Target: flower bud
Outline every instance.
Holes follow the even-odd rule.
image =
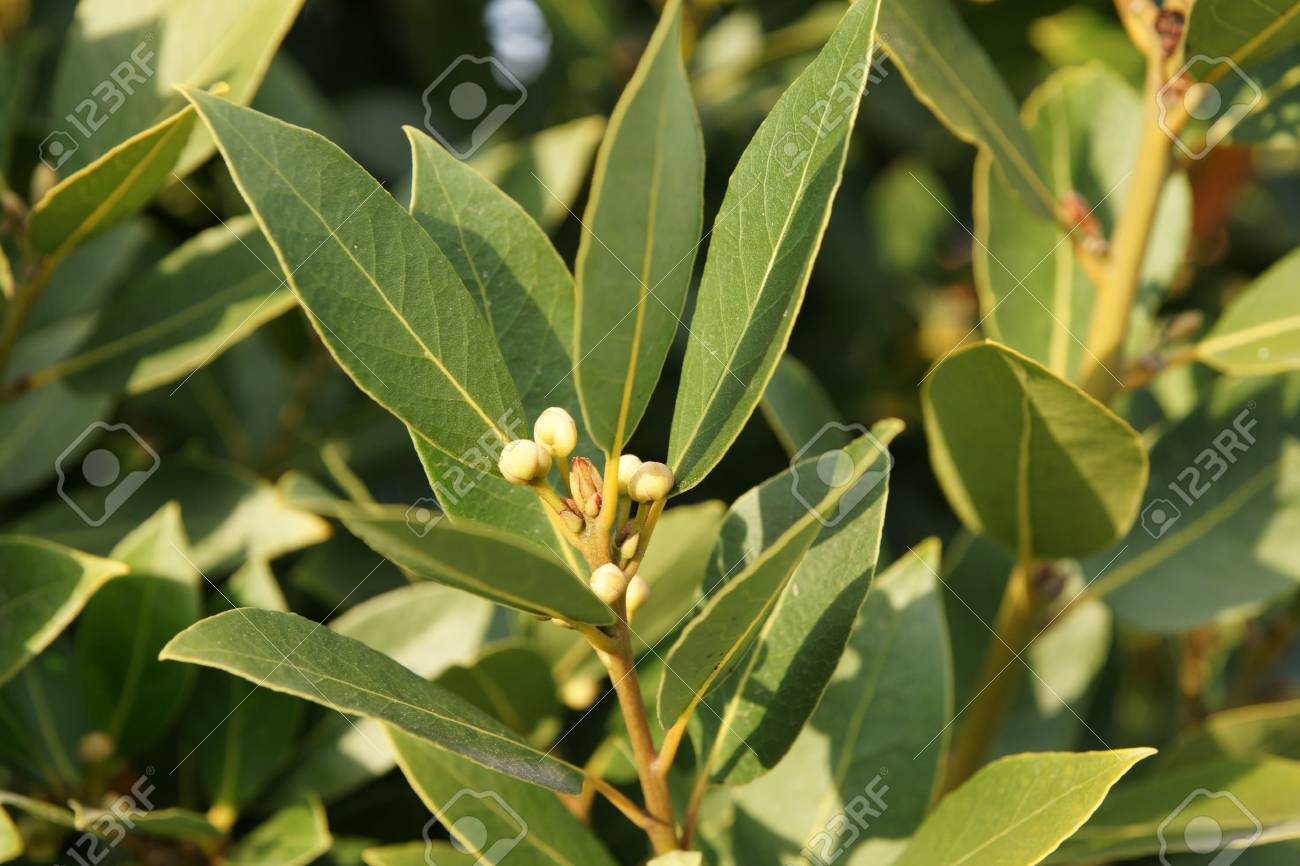
[[[537,442],[547,447],[554,456],[561,459],[567,458],[573,451],[577,442],[577,428],[574,420],[568,412],[559,407],[550,407],[543,411],[534,424],[534,437]]]
[[[594,593],[608,605],[614,605],[621,599],[628,586],[628,581],[626,576],[620,568],[612,563],[607,563],[594,570],[590,580],[590,585]]]
[[[600,493],[595,493],[587,500],[584,506],[584,512],[587,517],[593,519],[599,515],[602,507],[602,497]]]
[[[116,744],[110,735],[102,731],[92,731],[84,736],[79,742],[77,748],[79,756],[85,762],[94,764],[106,761],[114,755],[116,750]]]
[[[567,529],[576,534],[581,532],[585,526],[585,522],[582,516],[566,508],[560,515],[561,520]]]
[[[635,473],[642,465],[642,461],[636,455],[628,454],[623,454],[620,458],[618,466],[618,480],[620,493],[626,494],[630,480]]]
[[[515,440],[506,444],[499,458],[498,467],[503,477],[512,484],[524,485],[545,477],[551,467],[551,454],[546,448],[531,440]]]
[[[619,550],[620,555],[624,561],[630,560],[635,556],[640,540],[639,533],[634,533],[623,540],[620,545]]]
[[[585,512],[589,500],[601,490],[602,486],[601,475],[589,459],[582,457],[574,457],[571,462],[571,469],[569,479],[570,490],[573,498],[578,505],[580,511]]]
[[[593,677],[577,677],[564,683],[560,691],[560,697],[565,706],[573,710],[586,710],[599,698],[601,691],[601,682]]]
[[[628,485],[628,494],[631,499],[638,502],[653,502],[666,498],[676,482],[671,470],[665,464],[657,462],[644,462],[630,478]]]
[[[641,575],[634,575],[627,587],[626,596],[627,613],[629,619],[649,600],[651,593],[650,585]]]

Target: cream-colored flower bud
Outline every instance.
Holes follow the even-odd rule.
[[[593,677],[579,677],[565,682],[560,691],[560,697],[565,706],[573,710],[585,710],[592,706],[601,694],[601,682]]]
[[[631,477],[628,484],[628,494],[631,499],[638,502],[652,502],[663,499],[669,494],[675,483],[675,477],[667,465],[657,462],[644,462]]]
[[[530,483],[537,479],[545,477],[551,467],[551,454],[546,448],[531,440],[515,440],[506,444],[499,459],[498,466],[503,477],[511,483],[521,485]]]
[[[537,442],[547,447],[555,458],[566,459],[573,451],[577,443],[577,430],[575,421],[569,413],[560,407],[550,407],[543,411],[534,424],[534,437]]]
[[[635,473],[642,465],[640,458],[632,454],[622,454],[620,458],[618,466],[618,481],[620,493],[626,494],[630,480]]]
[[[616,604],[623,596],[628,587],[628,581],[624,572],[617,566],[612,563],[607,563],[594,570],[590,580],[590,585],[593,591],[601,600],[610,605]]]
[[[647,581],[639,575],[634,575],[628,585],[626,593],[626,603],[629,620],[651,597],[651,588]]]
[[[624,561],[631,560],[635,555],[639,545],[640,537],[639,533],[634,533],[623,540],[619,547],[619,551],[620,555]]]

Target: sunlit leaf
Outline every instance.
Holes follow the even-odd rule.
[[[1300,367],[1300,294],[1294,289],[1300,280],[1300,252],[1293,252],[1244,289],[1195,348],[1198,359],[1228,374],[1242,376],[1282,372]]]

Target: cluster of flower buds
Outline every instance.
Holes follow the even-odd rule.
[[[498,467],[503,477],[511,483],[520,485],[533,484],[545,479],[550,471],[553,459],[565,460],[577,445],[577,430],[575,421],[567,411],[558,407],[550,407],[541,414],[534,424],[534,440],[520,439],[505,444],[498,462]]]

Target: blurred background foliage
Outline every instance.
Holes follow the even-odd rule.
[[[953,138],[914,97],[889,60],[863,101],[840,192],[789,351],[821,382],[843,421],[863,424],[895,414],[910,428],[898,441],[885,540],[895,554],[933,533],[952,539],[946,573],[965,598],[950,605],[960,707],[988,635],[973,617],[992,618],[1007,565],[988,543],[963,537],[932,477],[921,430],[918,385],[930,365],[979,332],[971,257],[973,148]],[[424,124],[423,89],[458,55],[496,54],[525,81],[529,98],[474,160],[542,221],[569,262],[578,245],[580,213],[598,136],[657,19],[656,3],[632,0],[308,0],[253,105],[262,111],[317,130],[341,145],[403,202],[410,182],[408,149],[400,126]],[[202,476],[217,460],[249,474],[213,482],[234,500],[295,467],[345,486],[358,480],[380,501],[408,503],[430,494],[403,426],[350,385],[296,310],[271,322],[180,383],[123,399],[114,414],[143,434],[168,465]],[[698,0],[689,4],[688,57],[707,144],[706,215],[716,213],[730,171],[763,115],[825,40],[844,5],[786,0]],[[1215,316],[1243,285],[1300,243],[1300,151],[1243,150],[1225,145],[1191,168],[1195,207],[1192,240],[1164,313],[1197,308]],[[1072,697],[1095,732],[1112,745],[1166,743],[1186,722],[1225,700],[1214,684],[1241,641],[1294,625],[1294,614],[1265,610],[1260,618],[1177,637],[1130,634],[1101,622],[1100,678]],[[1053,69],[1099,61],[1136,84],[1143,67],[1107,0],[957,0],[960,12],[1021,101]],[[146,214],[86,246],[64,265],[30,327],[93,311],[99,302],[186,237],[246,210],[219,158],[164,194]],[[71,0],[37,0],[29,27],[6,45],[0,92],[22,122],[3,137],[11,179],[31,176],[62,35],[73,12]],[[33,435],[0,448],[0,521],[84,546],[86,534],[50,495],[52,465],[29,450],[36,437],[64,443],[107,405],[57,406]],[[404,583],[387,563],[348,596],[357,574],[373,557],[344,533],[276,562],[290,608],[319,619]],[[404,781],[390,774],[331,804],[334,834],[405,841],[425,814]],[[728,457],[686,500],[731,499],[788,465],[788,449],[757,413]],[[648,458],[664,455],[685,335],[682,331],[650,409],[628,450]],[[999,750],[1097,746],[1071,719],[1066,732],[1012,727]],[[201,511],[213,488],[180,478],[122,513],[138,522],[172,496]],[[1262,681],[1273,697],[1297,694],[1300,658],[1294,647]],[[1064,632],[1035,650],[1043,660],[1077,651]],[[582,722],[574,743],[599,741],[606,720],[601,713]],[[218,540],[210,539],[214,569],[224,562]],[[539,185],[533,172],[565,200],[563,207]],[[1083,643],[1097,647],[1098,628],[1089,628]],[[23,423],[3,406],[3,424]]]

